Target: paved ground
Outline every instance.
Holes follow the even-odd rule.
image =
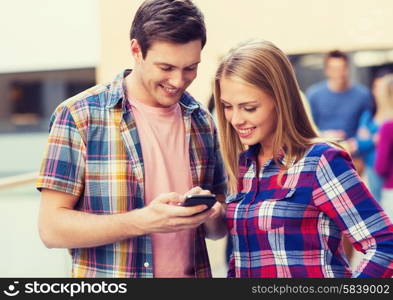
[[[0,191],[0,226],[1,230],[0,265],[0,277],[67,277],[69,273],[69,260],[65,249],[47,249],[40,241],[37,228],[37,221],[39,202],[39,193],[34,190],[33,184],[29,184],[21,187]]]

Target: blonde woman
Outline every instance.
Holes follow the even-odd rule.
[[[228,277],[389,277],[393,275],[393,226],[359,177],[347,152],[332,144],[323,142],[318,136],[307,115],[291,65],[283,52],[270,42],[257,40],[244,43],[233,49],[224,57],[216,73],[215,86],[215,102],[223,156],[229,178],[229,185],[234,195],[227,199],[227,225],[233,241],[233,249],[228,273]],[[352,271],[345,255],[342,243],[343,234],[348,238],[357,250],[366,254],[356,270]]]

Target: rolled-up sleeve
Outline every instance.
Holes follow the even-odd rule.
[[[39,190],[45,188],[71,194],[77,196],[81,195],[84,188],[85,166],[85,144],[79,131],[75,121],[68,107],[64,106],[59,106],[51,117],[50,128],[47,145],[45,150],[38,179],[35,186]]]

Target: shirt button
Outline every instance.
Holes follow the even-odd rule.
[[[149,262],[145,262],[144,265],[145,268],[148,268],[149,266]]]

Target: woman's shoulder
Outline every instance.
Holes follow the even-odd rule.
[[[314,159],[318,158],[318,160],[322,157],[327,157],[331,158],[337,156],[343,156],[347,158],[349,158],[350,157],[348,153],[343,149],[339,147],[332,144],[326,143],[324,143],[320,142],[322,143],[317,143],[312,145],[308,150],[305,156],[308,158],[314,158]]]
[[[328,143],[318,143],[311,146],[305,156],[304,165],[307,166],[307,170],[315,172],[322,174],[330,170],[329,172],[343,172],[349,169],[354,169],[354,167],[350,154],[346,151],[338,146]],[[322,175],[324,176],[328,174]]]

